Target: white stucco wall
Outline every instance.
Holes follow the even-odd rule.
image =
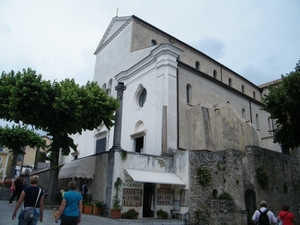
[[[259,102],[261,97],[258,87],[216,61],[169,35],[135,19],[125,22],[119,18],[116,24],[112,23],[106,33],[104,45],[97,50],[94,80],[98,82],[101,87],[107,87],[111,84],[111,95],[116,97],[115,87],[118,81],[122,81],[127,87],[124,93],[121,147],[128,151],[134,151],[134,142],[129,135],[136,133],[136,125],[140,124],[146,133],[143,151],[148,154],[160,154],[161,150],[162,128],[162,107],[167,105],[168,125],[167,129],[168,151],[177,150],[177,117],[181,116],[179,124],[189,119],[186,110],[200,104],[214,107],[220,104],[230,104],[240,120],[248,123],[252,121],[251,126],[256,127],[256,114],[258,114],[259,122],[258,134],[260,138],[260,146],[280,151],[279,147],[273,144],[268,128],[268,116],[260,111],[261,105],[253,99],[253,90],[256,94],[256,98]],[[109,132],[103,125],[99,130],[84,132],[82,136],[78,136],[75,141],[80,151],[80,156],[95,154],[95,144],[98,134],[107,132],[107,143],[106,150],[111,149],[113,142],[114,126]],[[196,61],[200,61],[200,71],[206,73],[208,77],[213,77],[213,71],[217,70],[217,79],[221,84],[211,79],[204,78],[195,72],[180,71],[179,98],[179,109],[180,115],[177,115],[177,92],[176,81],[177,77],[176,60],[177,55],[179,60],[193,68]],[[162,43],[168,43],[183,51],[174,56],[163,53],[154,58],[156,47]],[[140,108],[136,106],[135,92],[140,85],[147,89],[147,99],[144,107]],[[189,146],[181,143],[191,143],[189,137],[196,136],[187,129],[181,131],[180,148]],[[186,105],[186,83],[192,84],[192,104]],[[232,88],[225,88],[224,85],[228,86],[228,78],[232,78]],[[151,46],[151,40],[156,40],[158,45]],[[246,110],[245,115],[242,119],[242,109]],[[240,91],[243,84],[245,95]],[[121,28],[122,23],[127,25]]]
[[[130,135],[135,133],[135,127],[137,123],[141,121],[143,124],[146,134],[144,138],[144,153],[158,155],[161,153],[162,127],[162,110],[163,106],[167,106],[167,130],[168,134],[167,149],[177,149],[176,126],[177,126],[176,117],[177,106],[176,95],[176,73],[177,65],[176,58],[180,52],[180,50],[168,44],[159,46],[152,52],[150,56],[146,58],[135,67],[118,75],[117,79],[123,82],[127,87],[126,91],[124,91],[123,103],[122,140],[121,139],[122,148],[128,151],[134,151],[134,142],[131,138]],[[139,107],[137,103],[136,92],[141,84],[147,91],[147,98],[143,107]]]

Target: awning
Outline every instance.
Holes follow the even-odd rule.
[[[137,182],[141,182],[146,183],[144,182],[151,183],[168,184],[181,185],[185,185],[185,184],[178,176],[173,173],[159,172],[154,172],[141,170],[131,169],[124,169],[125,173],[127,173],[133,180]]]
[[[82,178],[90,178],[92,179],[95,172],[95,156],[91,157],[89,157],[75,160],[65,164],[60,170],[59,174],[59,178],[71,178],[75,177]]]

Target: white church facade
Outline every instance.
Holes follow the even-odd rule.
[[[114,126],[109,130],[103,125],[92,131],[86,131],[81,134],[71,136],[78,148],[78,159],[74,160],[74,155],[60,157],[60,163],[66,165],[79,160],[83,161],[87,158],[95,158],[88,162],[90,169],[85,173],[75,174],[74,170],[67,171],[62,166],[61,178],[75,177],[88,180],[88,187],[93,200],[104,201],[112,209],[112,199],[115,194],[114,183],[119,177],[122,181],[120,197],[124,212],[133,207],[139,211],[139,217],[156,217],[155,213],[159,208],[169,212],[173,210],[181,212],[189,212],[189,205],[190,172],[188,157],[188,151],[197,151],[216,152],[220,150],[231,149],[244,151],[246,145],[253,145],[281,153],[281,147],[273,142],[272,130],[274,125],[268,114],[260,109],[264,106],[261,101],[264,89],[252,83],[240,75],[196,49],[135,16],[127,17],[114,17],[108,27],[95,52],[96,59],[94,79],[110,96],[117,97],[117,92],[114,88],[119,84],[124,85],[122,101],[120,140],[121,149],[114,149]]]

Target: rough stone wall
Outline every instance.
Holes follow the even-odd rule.
[[[299,220],[300,187],[299,158],[290,156],[253,146],[245,146],[245,156],[243,157],[244,169],[244,187],[245,191],[251,189],[256,193],[257,199],[257,203],[262,199],[266,200],[270,209],[277,215],[283,204],[287,204],[291,207],[290,209],[295,215],[297,220]],[[266,188],[262,188],[256,176],[256,169],[263,169],[266,171],[269,178],[268,184]]]
[[[263,199],[267,201],[269,209],[277,215],[283,204],[289,204],[298,221],[300,217],[298,213],[300,186],[300,178],[298,174],[299,163],[298,159],[272,151],[252,146],[246,146],[245,151],[235,150],[226,150],[215,152],[190,151],[189,156],[190,174],[190,224],[195,225],[199,224],[224,225],[235,224],[240,225],[245,224],[250,224],[251,217],[258,206],[259,201]],[[210,182],[203,186],[197,182],[197,170],[203,167],[208,168],[212,177]],[[256,168],[264,169],[268,175],[269,181],[266,187],[262,188],[256,176]],[[232,200],[222,200],[218,197],[225,192],[232,196]],[[250,191],[253,195],[247,195]]]
[[[243,170],[242,159],[243,151],[228,150],[226,151],[210,152],[190,151],[190,200],[192,204],[190,207],[190,216],[191,224],[233,224],[240,221],[246,221],[246,213],[243,198]],[[205,167],[211,172],[212,179],[209,183],[203,186],[197,182],[197,169]],[[229,194],[233,197],[233,200],[218,200],[218,196],[225,192]]]

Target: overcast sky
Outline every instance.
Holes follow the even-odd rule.
[[[300,0],[294,0],[25,0],[0,0],[0,70],[7,72],[11,70],[18,71],[29,67],[37,71],[46,80],[62,80],[66,78],[74,78],[77,83],[84,84],[93,78],[95,58],[94,52],[112,18],[117,15],[122,16],[134,15],[188,44],[218,61],[257,85],[280,78],[282,74],[291,72],[300,58],[300,31],[299,27],[300,15]]]

